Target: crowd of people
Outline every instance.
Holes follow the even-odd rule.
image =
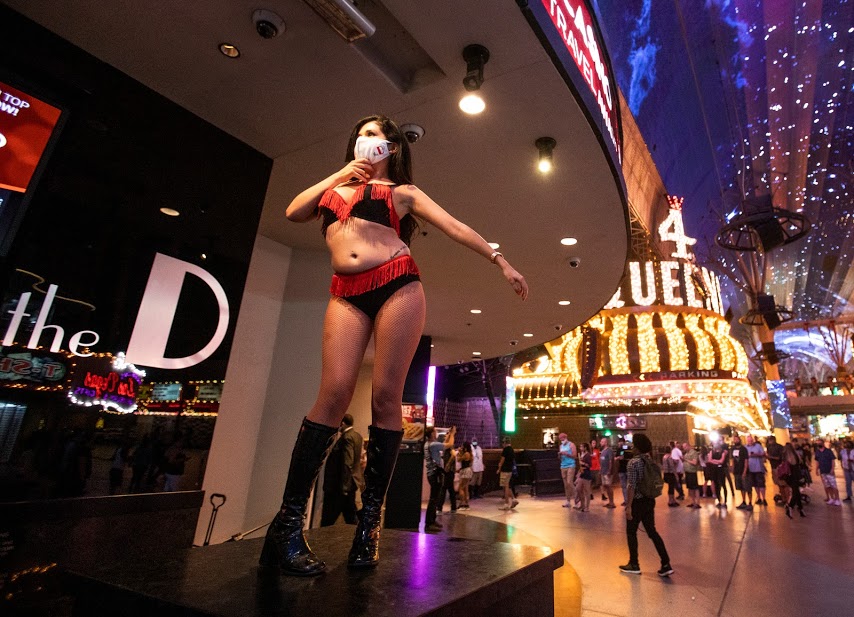
[[[756,506],[768,506],[766,477],[770,466],[773,499],[778,506],[785,507],[788,515],[796,509],[804,517],[802,489],[811,485],[815,474],[821,481],[828,505],[839,506],[852,501],[852,475],[854,471],[854,442],[850,439],[829,443],[822,439],[811,442],[794,438],[784,445],[779,444],[774,436],[768,436],[764,446],[749,433],[743,443],[740,435],[733,435],[729,443],[720,438],[709,446],[693,446],[671,442],[669,450],[663,454],[662,465],[670,507],[677,507],[684,496],[682,484],[688,489],[691,500],[689,507],[698,508],[700,497],[714,497],[718,508],[726,509],[730,496],[735,500],[740,496],[740,503],[736,508],[742,510],[751,510]],[[847,496],[841,500],[836,477],[836,460],[841,465]],[[703,478],[702,485],[699,480],[700,473]]]
[[[434,426],[427,429],[424,450],[425,463],[428,481],[431,488],[425,520],[425,530],[429,532],[441,531],[442,526],[437,520],[437,515],[442,513],[446,499],[450,502],[450,513],[470,509],[470,500],[482,498],[481,489],[485,468],[483,460],[483,451],[476,438],[462,443],[459,447],[455,448],[456,427],[452,427],[448,433],[439,435]],[[519,503],[514,497],[506,498],[510,489],[509,479],[514,463],[512,448],[507,438],[499,466],[499,475],[502,468],[508,468],[507,477],[500,482],[504,495],[504,510],[514,507]]]
[[[854,440],[835,441],[794,439],[784,445],[779,444],[773,435],[766,438],[764,445],[752,435],[733,434],[730,439],[720,438],[709,443],[691,444],[672,441],[658,452],[669,508],[684,505],[691,509],[700,509],[702,499],[713,499],[717,508],[727,509],[729,503],[739,502],[735,509],[748,510],[769,505],[769,497],[791,517],[794,511],[806,517],[803,506],[810,498],[801,492],[817,479],[825,490],[825,504],[836,506],[851,502],[854,477]],[[619,484],[624,508],[628,500],[628,466],[635,453],[631,444],[621,437],[613,447],[608,438],[596,439],[576,445],[565,433],[559,433],[557,450],[565,500],[562,507],[588,513],[592,503],[600,499],[604,508],[618,508],[614,498],[615,487]],[[468,509],[470,495],[478,499],[484,468],[482,451],[475,440],[454,448],[455,428],[446,435],[436,436],[434,431],[430,431],[425,449],[429,479],[437,485],[433,507],[440,514],[447,498],[450,502],[450,512]],[[518,504],[512,484],[516,456],[509,438],[505,438],[498,468],[501,504],[500,509],[514,509]],[[841,498],[836,477],[837,461],[842,469],[846,496]],[[435,514],[429,521],[435,524]]]

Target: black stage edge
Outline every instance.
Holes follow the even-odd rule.
[[[563,550],[464,539],[386,529],[382,533],[381,563],[374,570],[348,570],[346,562],[354,527],[339,525],[306,532],[311,546],[327,563],[327,571],[320,576],[309,578],[286,577],[257,567],[263,539],[249,540],[187,550],[175,556],[67,572],[66,579],[67,591],[76,597],[74,617],[118,615],[125,617],[181,617],[342,616],[401,617],[487,614],[491,617],[546,617],[554,615],[554,571],[564,564]]]

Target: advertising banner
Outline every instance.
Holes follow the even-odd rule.
[[[5,83],[0,80],[0,188],[18,192],[25,192],[48,143],[61,114],[61,110]]]

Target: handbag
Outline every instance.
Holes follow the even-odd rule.
[[[779,479],[787,478],[791,473],[791,467],[787,460],[784,458],[777,467],[777,475]]]

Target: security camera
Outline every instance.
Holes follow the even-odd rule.
[[[511,346],[515,346],[518,345],[519,340],[512,340],[508,342]]]
[[[265,9],[259,9],[253,12],[252,19],[258,34],[265,39],[270,39],[274,38],[286,30],[286,25],[284,20],[277,14],[272,11]]]
[[[580,266],[581,260],[579,257],[573,257],[569,259],[569,266],[573,268],[577,268]]]
[[[563,325],[561,324],[554,324],[553,326],[554,330],[559,331],[563,329]]]
[[[425,132],[424,128],[414,123],[409,123],[401,126],[400,128],[409,143],[414,143],[421,139],[424,136]]]

